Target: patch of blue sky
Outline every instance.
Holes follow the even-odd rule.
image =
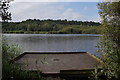
[[[99,17],[97,5],[99,3],[95,2],[43,2],[45,3],[41,2],[16,2],[11,4],[10,10],[12,14],[13,21],[19,21],[31,18],[34,19],[32,18],[43,19],[61,19],[76,20],[91,21],[99,21],[98,19]]]

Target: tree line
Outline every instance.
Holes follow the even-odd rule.
[[[67,21],[67,19],[63,20],[59,19],[60,20],[55,20],[49,19],[45,20],[33,19],[27,19],[26,21],[18,22],[3,22],[3,33],[46,33],[50,34],[48,33],[53,34],[74,34],[89,33],[98,33],[100,32],[96,29],[100,26],[100,23],[99,22],[95,22],[89,21],[91,22],[86,21],[82,22],[84,21]],[[96,31],[96,32],[93,31],[97,30]]]
[[[103,2],[98,4],[99,13],[101,17],[102,21],[102,23],[101,28],[102,26],[101,32],[104,36],[102,38],[100,43],[98,47],[99,47],[99,51],[101,54],[101,55],[100,59],[102,60],[101,65],[101,69],[97,68],[93,72],[93,73],[90,77],[92,76],[93,77],[89,80],[120,80],[120,1],[118,2]],[[16,66],[14,64],[10,64],[9,62],[15,55],[17,51],[18,54],[18,48],[15,46],[7,45],[8,42],[7,42],[3,40],[2,46],[3,52],[2,51],[3,58],[2,56],[3,62],[3,68],[2,66],[3,76],[2,74],[3,79],[2,80],[20,80],[24,80],[28,79],[35,80],[30,78],[35,76],[33,76],[36,75],[37,79],[39,80],[43,79],[41,78],[40,78],[38,74],[38,77],[35,73],[34,75],[32,73],[32,76],[30,72],[30,75],[24,71],[23,72],[17,68],[16,70]],[[23,21],[21,22],[15,22],[3,23],[3,26],[6,26],[2,29],[7,30],[4,28],[10,26],[7,24],[14,23],[19,24],[23,22],[24,23],[27,21]],[[4,16],[7,16],[5,15],[1,15],[3,16],[2,19],[4,22],[8,20],[8,18]],[[18,74],[13,75],[13,72]],[[3,13],[5,13],[5,10],[3,10]],[[85,27],[83,28],[86,28],[86,24]],[[32,23],[27,23],[30,24]],[[4,1],[6,0],[2,0]],[[6,6],[5,4],[4,6]],[[72,24],[71,26],[73,26]],[[29,31],[29,28],[28,29]]]

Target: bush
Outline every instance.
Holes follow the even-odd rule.
[[[2,69],[2,80],[27,80],[25,79],[34,80],[43,80],[43,79],[40,74],[40,72],[35,73],[27,71],[21,69],[19,65],[15,64],[13,61],[13,59],[21,53],[21,50],[19,46],[14,44],[8,44],[8,40],[7,42],[4,36],[3,38],[2,47],[2,57],[3,55],[2,60],[2,64],[3,62]]]
[[[82,32],[80,29],[71,27],[66,27],[68,28],[63,28],[63,29],[59,31],[59,33],[70,34],[81,34]]]

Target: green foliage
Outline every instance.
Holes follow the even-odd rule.
[[[99,50],[98,50],[100,54],[101,52],[101,56],[100,59],[102,60],[101,67],[102,65],[102,70],[98,73],[100,73],[99,77],[100,76],[102,75],[106,77],[106,80],[114,80],[115,79],[116,80],[119,76],[118,72],[119,72],[118,57],[118,52],[117,45],[115,43],[108,39],[104,39],[106,38],[104,36],[103,39],[100,41],[103,41],[99,44],[98,48],[99,46]]]
[[[44,34],[42,33],[49,34],[79,34],[84,33],[82,34],[87,33],[85,34],[90,33],[99,33],[98,29],[96,28],[99,28],[100,23],[90,22],[75,21],[59,20],[39,20],[33,19],[35,20],[28,19],[28,20],[20,22],[4,22],[3,25],[3,33],[26,33],[24,34],[28,33],[31,34],[29,33],[37,34],[35,33],[40,34],[40,33]]]
[[[10,44],[12,45],[8,44],[8,40],[7,42],[6,39],[3,35],[2,42],[2,50],[3,56],[2,54],[3,61],[9,61],[13,59],[21,53],[21,50],[19,46],[14,44]]]
[[[41,74],[38,70],[38,72],[31,72],[23,70],[19,67],[21,66],[16,64],[13,62],[13,59],[21,53],[21,50],[19,46],[14,44],[8,44],[8,40],[7,42],[6,40],[3,36],[2,49],[2,57],[3,55],[2,60],[2,64],[3,62],[2,69],[2,80],[27,80],[25,79],[34,80],[43,80],[42,76],[41,78]]]
[[[102,19],[102,34],[104,35],[101,40],[101,42],[98,47],[99,47],[99,53],[101,53],[101,57],[100,57],[103,62],[102,61],[101,67],[102,65],[102,70],[101,70],[94,75],[101,76],[101,75],[105,77],[104,78],[104,80],[119,80],[120,78],[120,2],[102,2],[104,3],[100,3],[99,2],[98,7],[100,10],[99,12]],[[98,78],[102,80],[103,80],[103,78]],[[98,74],[99,73],[101,74]]]
[[[63,29],[59,31],[59,33],[70,34],[81,34],[83,32],[81,30],[73,27],[65,27],[67,28],[63,28]]]

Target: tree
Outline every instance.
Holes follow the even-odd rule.
[[[9,20],[11,20],[11,13],[8,12],[9,6],[10,8],[9,3],[14,0],[0,0],[0,15],[3,22],[5,22]]]
[[[20,67],[20,65],[15,64],[13,60],[16,56],[20,55],[21,51],[20,47],[18,45],[14,44],[7,44],[9,43],[3,35],[2,38],[2,80],[27,80],[25,79],[34,80],[42,80],[44,79],[40,76],[40,72],[32,73],[28,71],[22,70]],[[9,7],[9,4],[11,0],[4,0],[0,1],[0,10],[2,17],[1,15],[3,22],[5,22],[11,19],[11,15],[8,11]]]
[[[98,4],[99,12],[100,15],[102,20],[102,33],[103,35],[102,40],[99,46],[99,51],[101,54],[101,60],[103,61],[101,65],[102,65],[102,70],[96,74],[98,75],[96,76],[100,76],[100,75],[104,76],[105,80],[119,80],[120,78],[120,1],[118,2],[103,2]],[[96,79],[98,79],[97,77]]]

